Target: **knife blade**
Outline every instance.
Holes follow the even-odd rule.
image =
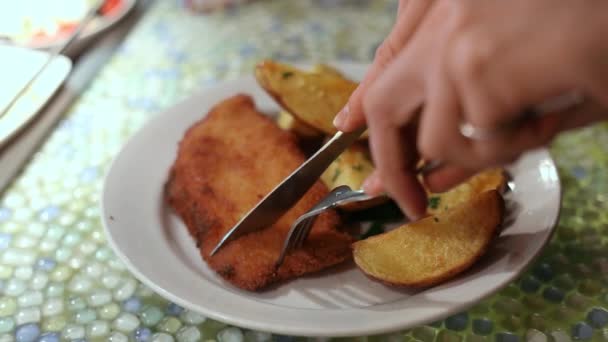
[[[347,148],[355,142],[367,128],[363,127],[355,131],[346,133],[339,131],[322,147],[299,167],[280,183],[240,220],[218,243],[211,253],[212,256],[227,243],[242,235],[264,228],[274,223],[300,199],[314,184],[331,163]]]

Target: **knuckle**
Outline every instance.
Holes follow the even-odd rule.
[[[452,71],[455,78],[461,81],[477,81],[483,76],[491,62],[496,55],[497,49],[495,44],[486,34],[480,33],[468,32],[458,36],[451,45],[449,57],[449,66]]]
[[[386,63],[394,57],[396,53],[396,49],[390,39],[388,39],[381,43],[376,50],[374,60],[382,63]]]
[[[384,115],[378,112],[378,108],[369,103],[371,102],[367,100],[366,99],[363,103],[363,112],[367,122],[368,122],[368,125],[381,125],[383,124],[382,119]]]
[[[465,1],[445,1],[441,4],[445,15],[446,15],[450,18],[452,26],[457,29],[463,28],[467,26],[472,22],[474,6],[473,8],[470,1],[463,0]]]
[[[363,97],[362,106],[364,115],[368,123],[383,127],[389,126],[391,120],[390,116],[390,112],[387,108],[387,102],[382,100],[385,98],[375,90],[375,87],[373,87],[368,90],[367,94]]]
[[[491,143],[485,142],[474,144],[472,153],[473,157],[471,159],[475,167],[483,168],[498,165],[502,163],[506,155],[507,147],[501,148],[494,146],[496,145]]]
[[[441,144],[439,140],[431,137],[427,134],[420,134],[417,139],[417,148],[419,153],[423,158],[428,159],[442,159],[444,156],[442,152]]]

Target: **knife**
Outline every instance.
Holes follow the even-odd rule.
[[[277,186],[239,221],[220,241],[212,251],[212,256],[227,243],[240,236],[266,227],[274,223],[302,197],[313,185],[332,162],[347,148],[358,139],[367,128],[362,126],[359,130],[347,133],[339,131],[322,147],[311,157]],[[585,99],[581,93],[574,91],[551,99],[536,107],[532,112],[536,115],[558,112],[580,105]],[[443,166],[443,162],[439,160],[431,160],[417,166],[416,173],[425,174]],[[465,136],[471,138],[475,137],[461,125],[461,133]]]
[[[339,131],[323,146],[312,156],[278,185],[237,223],[218,243],[211,253],[212,256],[227,243],[242,235],[262,229],[274,223],[300,199],[315,183],[327,168],[342,152],[356,141],[367,128],[363,127],[355,131],[346,133]]]

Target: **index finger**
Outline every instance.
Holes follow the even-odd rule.
[[[347,104],[337,116],[334,121],[334,125],[341,131],[348,132],[352,131],[364,125],[366,121],[363,111],[362,99],[368,88],[384,70],[397,54],[407,43],[417,28],[433,1],[423,0],[400,0],[398,9],[396,22],[392,30],[384,41],[378,48],[371,66],[357,88],[352,94]]]
[[[415,220],[425,215],[427,203],[425,191],[418,179],[413,166],[418,161],[418,155],[415,143],[416,137],[417,123],[415,119],[405,126],[395,125],[392,120],[380,119],[378,120],[370,120],[369,125],[371,151],[378,174],[381,178],[382,186],[392,199],[398,204],[400,208],[410,219]]]

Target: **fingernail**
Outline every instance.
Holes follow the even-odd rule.
[[[409,207],[404,207],[400,204],[399,206],[402,212],[407,218],[409,222],[413,222],[417,221],[421,219],[426,215],[424,214],[418,213],[416,209]]]
[[[424,218],[424,216],[420,215],[408,215],[410,223],[411,222],[415,222],[420,220]]]
[[[407,215],[410,217],[411,221],[417,221],[425,217],[426,215],[426,213],[412,213],[411,215]]]
[[[408,216],[410,217],[412,221],[416,221],[421,219],[427,216],[427,202],[425,199],[424,203],[418,203],[410,212]]]
[[[335,117],[333,121],[333,125],[337,128],[342,128],[343,124],[344,125],[349,114],[349,108],[348,103]]]

